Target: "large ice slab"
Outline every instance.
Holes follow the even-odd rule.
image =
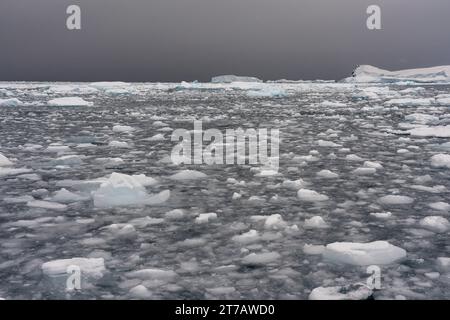
[[[410,69],[395,71],[384,70],[370,65],[360,65],[353,72],[352,76],[343,80],[346,82],[394,82],[407,81],[425,83],[445,83],[450,82],[450,66],[441,66],[417,69]]]

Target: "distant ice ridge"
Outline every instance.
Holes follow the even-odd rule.
[[[230,75],[220,75],[222,76],[217,76],[212,78],[211,81],[213,83],[223,83],[242,82],[263,82],[263,81],[255,77],[242,76]]]
[[[430,83],[450,83],[450,66],[441,66],[417,69],[410,69],[395,71],[384,70],[370,65],[360,65],[353,72],[352,77],[344,79],[344,82],[361,82],[365,83],[370,82],[407,82]]]

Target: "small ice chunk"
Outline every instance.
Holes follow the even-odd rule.
[[[361,167],[354,170],[353,173],[357,175],[370,175],[376,173],[376,168],[366,167]]]
[[[444,168],[450,168],[450,155],[446,154],[438,154],[431,157],[431,164],[433,167]]]
[[[302,201],[309,202],[319,202],[326,201],[330,198],[327,197],[329,196],[323,195],[313,190],[305,189],[300,189],[297,193],[298,198]]]
[[[328,179],[334,179],[339,177],[339,175],[338,174],[333,172],[329,170],[322,170],[317,173],[317,176]]]
[[[277,261],[280,260],[281,256],[279,253],[275,252],[267,252],[263,253],[251,253],[246,256],[242,259],[242,263],[246,265],[266,265]]]
[[[424,228],[434,232],[441,233],[448,231],[450,228],[450,222],[445,218],[441,216],[429,216],[420,220],[420,225]]]
[[[379,162],[369,161],[365,161],[363,165],[363,166],[368,168],[383,169],[383,167]]]
[[[317,143],[320,147],[340,147],[342,146],[331,141],[322,140],[318,140]]]
[[[119,206],[142,205],[155,205],[167,201],[170,196],[170,191],[168,190],[163,191],[158,194],[152,196],[148,194],[144,186],[141,182],[142,178],[136,178],[135,176],[131,176],[114,172],[108,179],[100,185],[100,188],[92,192],[95,206],[105,208]]]
[[[257,230],[253,230],[253,229],[247,232],[240,235],[236,235],[232,237],[232,240],[236,242],[244,245],[259,241],[260,237],[260,236]]]
[[[342,286],[328,287],[320,287],[313,289],[309,296],[309,300],[366,300],[373,294],[372,290],[365,286],[359,285]]]
[[[130,147],[128,143],[123,141],[124,142],[120,141],[114,140],[112,141],[110,141],[108,145],[111,147],[120,148],[128,148]]]
[[[63,211],[67,209],[67,206],[63,204],[47,201],[37,200],[34,200],[27,202],[27,206],[37,208],[47,209],[52,210]]]
[[[136,129],[130,126],[122,125],[115,125],[114,127],[113,125],[112,131],[118,133],[127,133],[131,132],[135,130]]]
[[[392,213],[390,212],[372,212],[374,213],[370,213],[370,215],[376,218],[381,219],[387,219],[391,217],[392,215]]]
[[[433,202],[435,203],[430,203],[428,206],[433,209],[435,210],[442,211],[450,211],[450,204],[449,204],[445,202]]]
[[[175,210],[171,210],[165,213],[164,216],[167,219],[173,219],[171,220],[179,219],[183,218],[185,215],[184,211],[181,209],[173,209]]]
[[[346,156],[346,160],[351,161],[361,161],[365,160],[363,159],[357,155],[353,154],[348,155]]]
[[[315,216],[313,217],[305,220],[304,227],[308,229],[319,229],[328,228],[328,226],[327,224],[321,216]]]
[[[217,219],[217,214],[215,213],[203,213],[196,217],[195,222],[196,223],[198,224],[207,223],[211,220]]]
[[[301,179],[297,179],[299,180],[284,180],[281,185],[284,189],[285,188],[293,190],[298,190],[304,186],[305,184],[303,180]]]
[[[388,195],[380,198],[378,200],[381,204],[390,205],[399,205],[410,204],[414,202],[414,199],[410,197],[406,196],[396,195]]]
[[[143,285],[138,285],[132,288],[131,288],[129,292],[132,297],[140,299],[147,299],[152,297],[152,293]]]
[[[188,180],[203,179],[207,177],[207,175],[201,172],[193,170],[183,170],[179,172],[170,176],[169,178],[173,180]]]
[[[376,242],[364,243],[339,242],[328,244],[323,254],[323,258],[332,262],[340,263],[363,266],[368,265],[384,265],[393,263],[406,257],[406,251],[403,249],[395,246],[386,241],[374,241]]]
[[[287,223],[283,220],[281,215],[279,214],[275,214],[268,216],[266,220],[265,219],[264,227],[267,229],[284,229],[287,225]]]
[[[143,140],[150,141],[164,141],[165,139],[165,138],[164,134],[158,133],[160,134],[157,134],[151,137],[145,139]]]

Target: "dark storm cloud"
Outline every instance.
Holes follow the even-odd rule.
[[[209,80],[211,76],[219,74],[253,75],[265,79],[339,79],[348,75],[356,64],[370,64],[393,69],[450,64],[450,0],[272,0],[72,0],[0,0],[0,80],[61,80],[84,81],[104,80],[151,81]],[[79,4],[82,10],[82,31],[68,31],[65,26],[66,9],[69,4]],[[382,31],[370,31],[366,29],[366,7],[375,3],[382,7]]]

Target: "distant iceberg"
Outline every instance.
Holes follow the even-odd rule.
[[[220,75],[222,76],[217,76],[212,78],[211,81],[213,83],[223,83],[242,82],[259,82],[259,83],[263,82],[263,81],[255,77],[240,76],[232,75]]]
[[[369,65],[360,65],[353,71],[352,76],[343,80],[345,82],[361,82],[365,83],[370,82],[386,82],[390,83],[395,82],[406,82],[429,83],[450,83],[450,66],[441,66],[418,69],[411,69],[396,71],[391,71],[385,70]]]

